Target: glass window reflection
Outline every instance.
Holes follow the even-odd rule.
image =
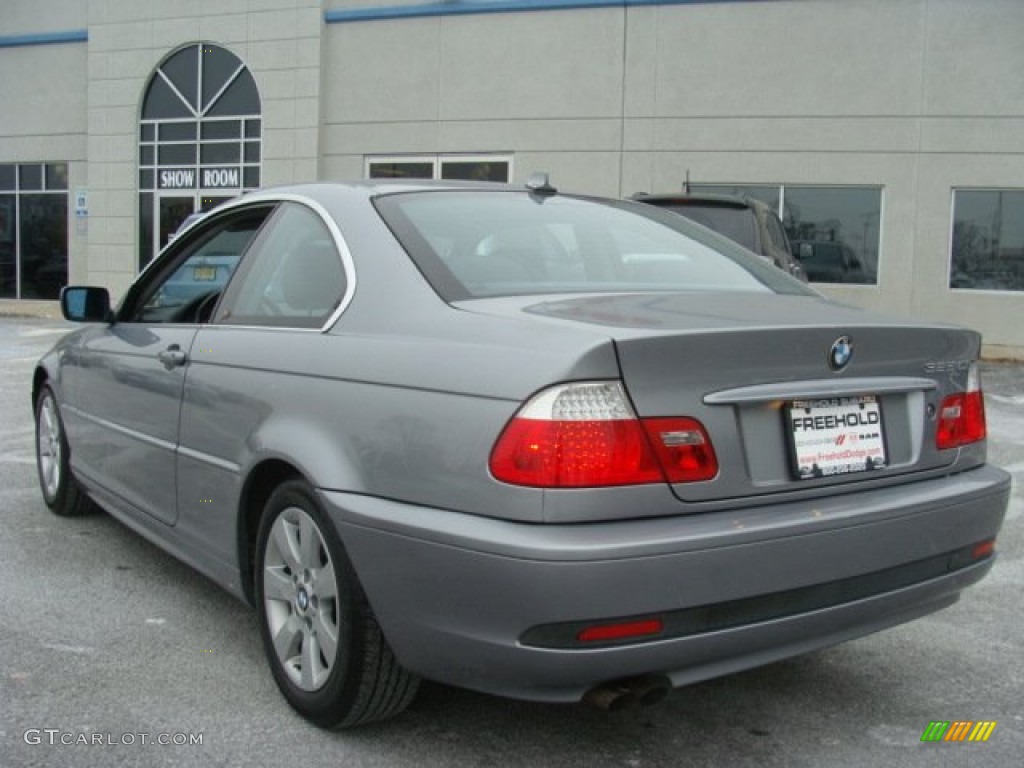
[[[857,187],[789,187],[785,189],[782,219],[796,257],[801,261],[811,282],[877,284],[880,232],[881,192],[879,188]]]
[[[0,194],[0,298],[17,298],[17,246],[15,220],[16,202],[14,194]]]
[[[52,194],[22,194],[19,201],[21,242],[21,298],[54,300],[58,298],[60,290],[67,283],[68,265],[67,242],[67,223],[68,201],[66,195]]]
[[[955,190],[951,252],[950,288],[957,289],[1024,291],[1024,190]]]
[[[748,184],[702,184],[690,184],[690,191],[696,194],[716,194],[752,198],[764,202],[778,212],[783,222],[793,255],[802,263],[810,282],[861,284],[877,284],[880,242],[881,201],[882,193],[881,187],[825,186],[795,186]]]

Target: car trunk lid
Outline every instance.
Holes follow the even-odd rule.
[[[626,389],[640,418],[689,416],[706,426],[721,468],[713,480],[673,485],[674,494],[686,502],[708,502],[778,493],[825,492],[841,485],[892,482],[922,472],[945,470],[958,458],[958,450],[938,451],[934,440],[936,414],[947,394],[965,390],[968,369],[980,346],[978,334],[958,328],[891,318],[835,304],[819,297],[742,294],[651,293],[481,300],[460,303],[460,308],[489,313],[528,315],[542,321],[583,325],[607,334],[615,345]],[[847,363],[835,359],[837,348],[847,344],[852,352]]]

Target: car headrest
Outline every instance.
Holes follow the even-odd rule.
[[[285,300],[292,309],[317,314],[323,314],[333,309],[341,299],[345,280],[340,257],[333,243],[324,239],[300,244],[290,255],[285,265],[287,269],[282,286]]]

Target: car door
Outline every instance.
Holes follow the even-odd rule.
[[[237,504],[245,467],[251,467],[257,454],[289,455],[288,443],[314,445],[320,433],[308,426],[322,422],[324,401],[314,394],[334,385],[302,376],[312,360],[332,353],[332,340],[321,331],[340,313],[355,289],[347,253],[331,230],[326,212],[294,200],[281,203],[263,228],[225,292],[210,322],[199,329],[183,395],[178,462],[179,535],[201,543],[215,558],[233,558],[237,545]],[[277,435],[271,450],[265,442],[268,434]]]
[[[151,266],[128,293],[113,323],[86,336],[77,352],[76,419],[79,425],[74,454],[75,470],[100,486],[121,506],[173,525],[178,514],[175,481],[181,396],[197,329],[210,317],[218,297],[270,210],[264,207],[226,213],[193,228]]]

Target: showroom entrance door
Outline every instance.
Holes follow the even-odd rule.
[[[261,187],[262,133],[261,103],[253,75],[233,52],[211,43],[193,43],[173,51],[153,72],[144,92],[139,129],[139,266],[140,271],[166,245],[188,215],[196,211],[205,211],[226,200]]]
[[[164,193],[156,198],[157,211],[155,211],[156,219],[159,223],[154,234],[157,240],[154,244],[153,252],[157,253],[165,246],[187,217],[195,211],[195,195],[183,196],[179,193],[169,194]]]
[[[154,232],[153,253],[158,253],[171,239],[188,216],[195,212],[208,212],[218,205],[232,199],[236,195],[225,195],[221,192],[204,192],[184,194],[179,191],[161,193],[154,198],[154,218],[157,223]]]

